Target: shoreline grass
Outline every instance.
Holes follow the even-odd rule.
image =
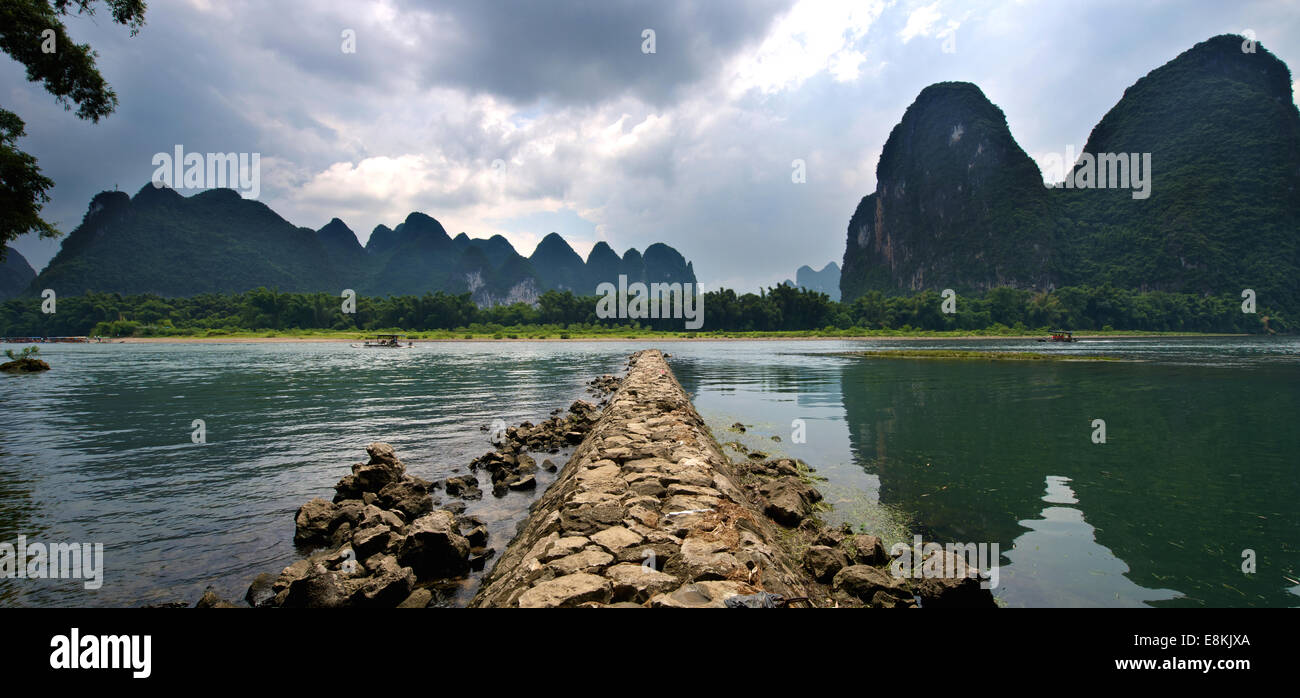
[[[1123,361],[1117,357],[1094,355],[1056,354],[1037,352],[997,352],[950,350],[884,350],[867,352],[840,352],[839,355],[860,358],[976,360],[999,361]]]
[[[347,330],[242,330],[187,328],[156,332],[145,331],[133,336],[106,338],[106,341],[150,342],[223,341],[359,341],[379,333],[405,334],[408,340],[419,342],[444,341],[623,341],[634,340],[657,341],[764,340],[901,340],[922,339],[945,340],[1019,339],[1032,340],[1044,338],[1047,332],[980,330],[867,330],[852,328],[848,330],[770,331],[716,331],[710,332],[660,331],[622,327],[591,329],[563,329],[533,326],[499,327],[490,326],[447,330],[414,331],[397,328],[377,328],[369,331]],[[1252,336],[1243,334],[1108,330],[1076,332],[1076,338],[1208,337],[1229,337]]]

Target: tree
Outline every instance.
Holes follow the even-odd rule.
[[[28,81],[39,82],[69,111],[75,103],[77,117],[95,122],[113,112],[118,104],[116,95],[95,66],[96,54],[88,44],[77,44],[68,36],[63,18],[70,14],[93,15],[97,2],[103,2],[109,9],[114,22],[126,26],[134,36],[144,24],[145,0],[4,0],[0,5],[0,50],[25,66]],[[24,234],[35,231],[41,237],[56,237],[60,231],[39,216],[49,199],[48,191],[55,183],[41,174],[36,158],[18,149],[17,140],[25,135],[25,124],[15,113],[0,108],[0,261],[4,260],[6,243]]]

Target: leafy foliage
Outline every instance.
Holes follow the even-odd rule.
[[[3,352],[10,360],[17,361],[21,361],[33,358],[39,354],[39,346],[29,346],[16,353],[13,349],[7,349]]]
[[[62,18],[72,13],[94,14],[96,0],[5,0],[0,6],[0,50],[25,66],[28,80],[41,83],[67,110],[77,105],[76,117],[95,122],[113,112],[118,104],[116,95],[99,72],[95,64],[96,54],[88,44],[76,44],[68,35]],[[24,122],[14,113],[0,109],[0,256],[4,244],[22,234],[34,231],[44,238],[60,234],[52,225],[40,218],[41,209],[49,200],[48,191],[55,183],[41,174],[35,157],[16,148],[16,140],[24,135]],[[103,0],[110,10],[114,22],[129,27],[133,36],[144,25],[145,0]],[[54,51],[47,51],[47,42],[52,39]]]
[[[529,335],[528,327],[553,333],[624,327],[634,330],[682,331],[681,319],[616,320],[596,317],[597,298],[552,290],[542,293],[535,305],[520,302],[480,309],[467,294],[427,293],[421,296],[358,296],[355,314],[343,314],[339,298],[326,293],[287,293],[260,287],[241,295],[205,294],[183,298],[95,293],[60,298],[57,314],[41,314],[39,298],[14,299],[0,304],[0,336],[94,335],[98,336],[187,335],[251,331],[342,330],[453,330],[471,336],[494,336],[513,328]],[[852,334],[881,331],[1032,332],[1061,326],[1079,330],[1118,330],[1190,332],[1257,332],[1294,330],[1284,318],[1261,306],[1258,314],[1243,314],[1239,297],[1153,292],[1143,293],[1107,285],[1096,287],[1066,287],[1049,293],[999,288],[980,296],[960,296],[955,315],[940,312],[941,298],[931,290],[904,297],[872,291],[849,303],[834,303],[825,294],[781,285],[758,294],[738,294],[726,289],[703,294],[704,331]]]

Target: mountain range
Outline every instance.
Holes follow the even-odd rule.
[[[420,295],[430,292],[469,293],[478,305],[534,301],[545,290],[569,290],[578,295],[594,295],[596,286],[626,273],[630,281],[696,282],[692,264],[673,248],[657,242],[643,252],[631,248],[620,257],[605,241],[598,242],[584,261],[559,234],[547,234],[530,257],[522,257],[502,235],[476,240],[463,233],[452,238],[436,219],[416,211],[395,227],[376,226],[364,247],[344,222],[335,217],[318,231],[293,225],[259,201],[245,199],[231,189],[213,189],[186,197],[169,188],[147,184],[132,197],[121,191],[103,192],[93,198],[80,225],[70,233],[49,265],[34,280],[22,285],[30,295],[42,288],[54,288],[63,296],[91,291],[176,297],[208,293],[236,293],[263,286],[289,292],[327,292],[338,295],[345,288],[366,295]]]
[[[784,285],[795,287],[827,294],[832,301],[839,301],[841,296],[840,289],[840,281],[841,271],[839,265],[832,261],[827,264],[820,270],[815,270],[806,264],[797,269],[795,281],[785,280]]]
[[[2,300],[20,295],[25,291],[36,276],[35,272],[25,258],[17,250],[7,246],[4,249],[4,258],[0,262],[0,300]]]
[[[1238,293],[1249,287],[1269,306],[1300,311],[1300,290],[1295,282],[1300,263],[1300,121],[1288,67],[1259,44],[1226,34],[1198,44],[1131,85],[1091,132],[1076,162],[1065,162],[1060,176],[1071,186],[1045,187],[1043,173],[1012,137],[1003,112],[971,83],[941,82],[923,89],[891,132],[877,166],[877,189],[862,199],[850,219],[840,285],[845,302],[872,290],[895,293],[928,289],[976,292],[999,286],[1049,290],[1058,286],[1108,283],[1125,288],[1207,294]],[[1150,163],[1146,192],[1139,191],[1133,176],[1144,162]],[[1110,185],[1123,173],[1130,187],[1098,186],[1105,171]],[[1123,154],[1130,171],[1122,172],[1112,156]]]

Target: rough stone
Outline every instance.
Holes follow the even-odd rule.
[[[519,608],[553,608],[572,607],[586,602],[606,603],[611,599],[613,585],[609,580],[596,575],[579,572],[559,577],[539,584],[523,592],[518,601]]]

